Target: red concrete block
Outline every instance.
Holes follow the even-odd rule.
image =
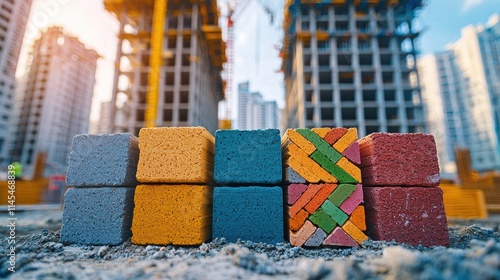
[[[418,187],[409,187],[405,188],[399,187],[384,186],[382,187],[363,187],[367,228],[368,236],[375,240],[395,241],[412,245],[437,246],[449,246],[449,236],[446,216],[443,203],[443,193],[440,188]]]
[[[409,134],[389,133],[373,133],[359,140],[361,157],[362,182],[364,186],[418,186],[422,187],[435,186],[439,186],[439,169],[436,146],[433,135],[418,133]]]

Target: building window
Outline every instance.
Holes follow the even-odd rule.
[[[163,111],[163,121],[166,122],[171,122],[172,120],[172,109],[166,109],[164,110]]]
[[[309,28],[309,22],[307,21],[303,21],[301,25],[301,29],[304,31],[305,31],[309,30],[310,26]]]
[[[329,48],[329,41],[318,41],[318,49],[321,50],[328,50]]]
[[[334,108],[328,107],[326,108],[321,108],[321,118],[324,120],[334,120]]]
[[[333,92],[330,90],[321,90],[320,93],[320,101],[323,102],[332,102],[333,100]]]

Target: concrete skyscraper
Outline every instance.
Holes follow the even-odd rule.
[[[14,93],[16,85],[15,75],[26,26],[32,2],[32,0],[2,0],[0,3],[0,163],[4,162],[7,158],[8,144],[12,140],[9,134],[14,112]]]
[[[218,129],[218,103],[224,97],[221,73],[225,57],[225,45],[222,39],[221,29],[218,25],[219,15],[216,0],[199,0],[191,1],[167,0],[168,6],[164,28],[165,32],[160,73],[158,101],[156,105],[156,126],[202,126],[212,133]],[[113,105],[119,96],[127,99],[122,110],[126,115],[126,122],[120,122],[114,117],[114,131],[128,132],[138,135],[140,129],[145,126],[145,110],[154,104],[147,104],[148,80],[150,65],[152,22],[155,0],[104,0],[105,8],[114,14],[120,22],[119,41],[118,45],[112,103]],[[112,107],[111,114],[115,115],[116,109]]]
[[[285,37],[282,54],[285,79],[286,127],[357,127],[361,137],[376,131],[397,132],[414,132],[425,131],[425,127],[416,62],[416,51],[415,40],[419,34],[419,30],[415,30],[413,23],[416,13],[422,6],[422,0],[338,1],[296,1],[288,1],[285,8],[284,27]]]
[[[17,125],[16,138],[12,148],[12,157],[26,166],[32,166],[38,153],[45,152],[47,156],[48,172],[64,172],[73,137],[78,134],[88,133],[91,104],[94,90],[96,68],[99,55],[93,50],[88,49],[76,38],[64,33],[61,27],[51,27],[36,40],[32,52],[29,71],[27,78]]]
[[[428,119],[432,127],[431,132],[446,136],[438,146],[440,150],[440,160],[444,163],[454,160],[453,151],[454,147],[469,148],[471,155],[472,167],[479,171],[500,170],[500,14],[496,14],[491,17],[486,25],[468,26],[462,29],[461,38],[449,46],[447,53],[428,56],[420,60],[423,92],[428,113]],[[443,120],[438,122],[435,118],[437,114],[443,115]],[[442,103],[441,112],[438,112],[438,103]]]
[[[276,101],[265,101],[260,93],[256,92],[250,92],[249,87],[249,82],[238,84],[238,129],[243,130],[253,130],[258,129],[279,128],[279,110]]]

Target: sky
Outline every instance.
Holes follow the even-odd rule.
[[[118,24],[115,18],[105,10],[101,0],[34,0],[28,24],[17,74],[20,78],[26,71],[26,63],[29,51],[35,39],[39,37],[40,31],[54,25],[62,26],[68,33],[77,37],[89,47],[97,51],[101,56],[98,66],[91,119],[95,121],[99,118],[100,102],[109,100],[111,95],[117,40]],[[284,108],[284,89],[283,74],[279,72],[281,64],[277,48],[281,43],[282,36],[281,26],[284,0],[242,0],[249,1],[248,5],[243,5],[235,24],[235,67],[233,82],[233,96],[236,95],[238,83],[250,81],[250,91],[259,91],[266,100],[276,100],[280,108]],[[457,40],[460,36],[460,29],[470,24],[484,24],[493,13],[500,13],[500,0],[426,0],[426,6],[421,10],[417,19],[417,26],[421,27],[423,32],[417,43],[422,55],[445,50],[447,44]],[[262,3],[266,3],[274,12],[274,23],[270,24],[270,17],[264,11]],[[236,118],[236,98],[232,98],[233,119]],[[221,12],[224,16],[224,7]]]

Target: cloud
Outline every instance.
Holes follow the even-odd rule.
[[[471,9],[484,3],[486,1],[484,0],[465,0],[463,5],[462,10],[463,12],[467,12]]]

